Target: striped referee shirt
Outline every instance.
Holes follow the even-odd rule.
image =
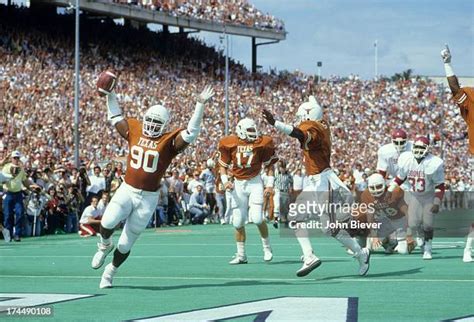
[[[274,188],[280,191],[281,192],[288,192],[289,190],[293,185],[293,179],[291,175],[287,173],[283,174],[279,173],[275,175],[275,183]]]

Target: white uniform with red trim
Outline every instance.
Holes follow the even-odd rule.
[[[426,155],[418,164],[412,152],[405,152],[401,154],[398,163],[398,178],[407,182],[409,188],[405,193],[405,200],[408,205],[408,221],[409,227],[418,226],[422,221],[424,226],[431,227],[433,219],[431,209],[433,205],[435,197],[436,187],[445,182],[444,165],[444,161],[440,158],[431,154]]]
[[[377,171],[383,171],[387,173],[390,177],[394,178],[398,173],[398,160],[401,154],[398,152],[393,143],[389,143],[384,145],[379,148],[377,153],[378,157],[377,166]],[[407,143],[403,153],[405,152],[412,151],[413,142],[409,141]]]

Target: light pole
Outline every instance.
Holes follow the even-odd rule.
[[[317,68],[318,66],[317,70],[318,76],[317,80],[318,78],[318,84],[320,83],[321,77],[321,72],[322,62],[320,61],[317,62]]]
[[[79,156],[79,103],[80,89],[79,85],[80,81],[79,58],[80,60],[79,53],[79,16],[80,9],[79,0],[76,0],[75,3],[75,73],[74,96],[74,164],[78,169],[80,165]]]
[[[375,40],[374,45],[374,67],[375,79],[378,79],[378,50],[377,43],[378,45],[378,40]]]
[[[229,54],[229,40],[228,35],[227,35],[224,30],[224,34],[226,41],[226,47],[225,68],[225,135],[227,136],[229,133],[229,87],[229,60],[228,62]]]

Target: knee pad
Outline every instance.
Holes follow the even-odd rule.
[[[133,245],[139,237],[139,233],[136,233],[131,230],[130,227],[125,227],[120,237],[117,245],[117,249],[123,254],[124,254],[128,253],[131,249]]]
[[[263,220],[263,209],[262,204],[251,204],[249,210],[249,216],[254,224],[258,225],[262,224]]]
[[[235,208],[231,210],[232,218],[232,223],[235,229],[238,229],[244,227],[246,218],[243,217],[242,214],[239,208]]]

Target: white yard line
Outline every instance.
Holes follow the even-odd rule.
[[[329,279],[324,279],[320,281],[316,279],[278,278],[265,278],[259,277],[251,278],[215,277],[191,277],[169,276],[117,276],[113,279],[118,279],[153,280],[190,280],[233,281],[274,281],[278,282],[287,281],[298,281],[303,284],[308,282],[306,281],[319,282],[335,281],[354,282],[411,282],[409,283],[418,282],[438,283],[442,282],[451,283],[474,283],[474,280],[464,279],[420,279],[410,278],[404,279],[396,278],[392,279],[388,278],[370,278],[370,275],[366,277],[354,278],[337,278],[337,276]],[[52,276],[32,275],[0,275],[0,278],[22,278],[43,279],[47,278],[56,279],[99,279],[99,276],[66,276],[56,275]]]

